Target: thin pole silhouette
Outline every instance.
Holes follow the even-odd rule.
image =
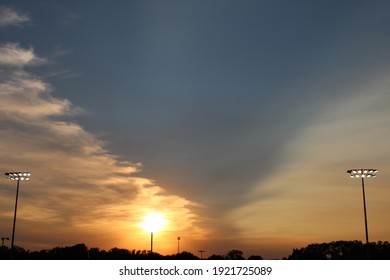
[[[14,213],[13,226],[11,242],[11,247],[10,258],[13,259],[14,253],[14,241],[15,235],[16,217],[17,213],[18,197],[19,190],[20,180],[17,180],[17,186],[16,197]]]
[[[363,196],[364,212],[365,226],[366,244],[366,257],[368,261],[370,259],[369,248],[368,227],[367,214],[366,205],[365,190],[364,183],[364,179],[363,177],[361,178],[362,182],[362,190]]]

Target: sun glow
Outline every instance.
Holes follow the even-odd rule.
[[[145,231],[150,232],[156,232],[162,229],[166,224],[167,223],[162,214],[157,212],[151,212],[145,216],[143,221],[140,225]]]

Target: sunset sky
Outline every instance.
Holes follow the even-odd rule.
[[[241,249],[246,255],[256,254],[268,258],[281,258],[308,244],[344,240],[365,240],[361,180],[349,178],[346,170],[353,168],[375,168],[379,170],[377,178],[365,180],[370,241],[390,241],[390,12],[390,1],[276,0],[165,0],[101,1],[3,0],[0,8],[0,171],[31,171],[31,180],[20,184],[15,245],[34,250],[85,243],[89,247],[150,250],[150,235],[142,228],[143,218],[153,212],[164,218],[164,225],[154,236],[154,251],[164,254],[177,253],[177,237],[181,236],[180,249],[198,254],[198,250],[206,250],[204,256],[227,253],[231,249]],[[0,182],[0,237],[11,237],[16,184],[2,175]]]

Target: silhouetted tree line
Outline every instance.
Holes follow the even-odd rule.
[[[212,260],[244,260],[243,253],[241,250],[234,249],[230,251],[225,255],[216,255],[214,254],[212,255],[207,259]],[[248,257],[248,260],[263,260],[263,258],[261,256],[257,255],[250,255],[252,256]]]
[[[189,252],[184,251],[180,253],[164,256],[157,253],[144,250],[130,250],[117,248],[113,248],[107,251],[96,248],[89,248],[84,244],[77,244],[77,245],[66,247],[57,247],[46,250],[34,251],[26,250],[20,247],[14,246],[14,259],[27,260],[122,260],[198,260],[199,257]],[[337,241],[333,242],[318,244],[311,244],[300,249],[293,249],[292,255],[282,259],[297,260],[362,260],[366,259],[366,246],[360,241]],[[369,244],[370,255],[370,259],[377,260],[390,260],[390,246],[389,242],[378,241]],[[212,260],[244,260],[243,251],[235,249],[230,251],[225,255],[212,255],[207,259]],[[5,246],[0,247],[0,259],[10,259],[10,249]],[[247,260],[262,260],[263,258],[258,255],[251,255]]]
[[[27,260],[101,260],[148,260],[179,259],[186,260],[199,259],[198,257],[189,252],[184,251],[178,254],[164,256],[157,253],[144,250],[130,250],[117,248],[113,248],[108,251],[97,248],[89,248],[84,244],[76,244],[78,245],[63,247],[57,247],[46,250],[34,251],[26,250],[18,246],[14,246],[14,259]],[[3,246],[0,251],[0,259],[10,259],[10,248]]]
[[[303,248],[299,249],[293,249],[292,253],[287,259],[294,260],[362,260],[366,259],[366,244],[364,244],[360,241],[336,241],[334,242],[318,244],[311,244]],[[390,260],[390,246],[389,242],[378,241],[369,243],[369,254],[371,260]]]

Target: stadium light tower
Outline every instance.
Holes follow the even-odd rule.
[[[365,191],[364,178],[371,178],[376,177],[376,173],[379,172],[375,169],[352,169],[347,171],[347,173],[349,173],[351,178],[361,178],[362,186],[363,197],[364,211],[365,226],[366,244],[366,256],[368,260],[369,258],[369,243],[368,232],[367,215],[366,206]]]
[[[180,235],[178,238],[177,236],[178,246],[178,253],[177,254],[181,253],[180,252],[180,239],[181,241]]]
[[[11,241],[11,251],[10,253],[11,259],[13,258],[14,244],[15,229],[16,219],[17,210],[18,198],[19,189],[20,181],[26,181],[30,179],[31,173],[29,172],[8,172],[4,174],[6,175],[9,180],[16,180],[17,182],[16,198],[15,205],[14,214],[13,227]]]
[[[202,261],[203,257],[203,252],[204,254],[205,250],[198,250],[198,252],[199,252],[201,257],[200,258]]]

